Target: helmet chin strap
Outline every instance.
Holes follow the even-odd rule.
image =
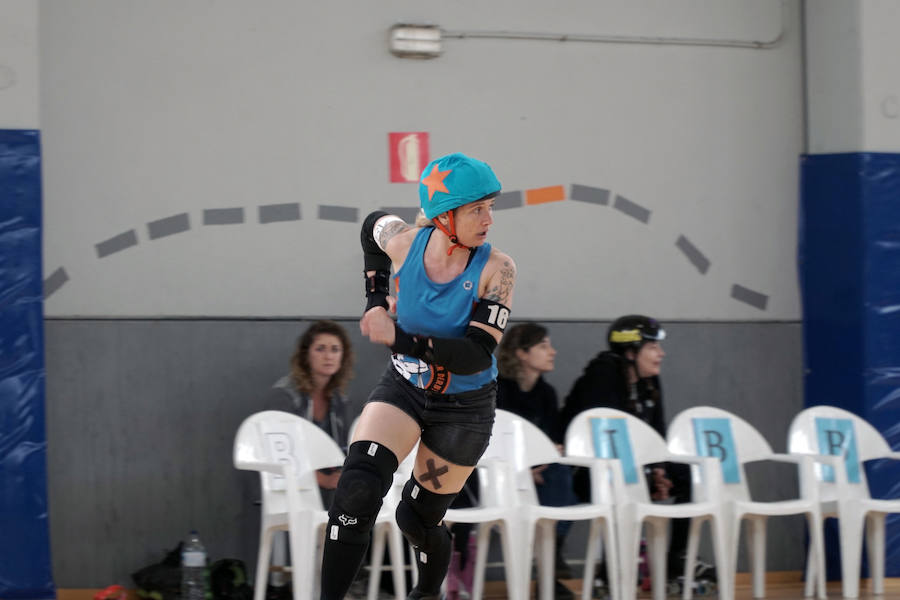
[[[432,219],[435,226],[448,236],[449,240],[453,244],[448,251],[446,255],[450,256],[456,248],[461,248],[471,250],[471,248],[460,243],[455,232],[455,225],[453,212],[452,210],[445,213],[447,215],[449,224],[449,229],[442,224],[438,218]]]

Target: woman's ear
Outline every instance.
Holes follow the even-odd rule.
[[[523,361],[525,360],[528,354],[526,350],[521,348],[517,348],[515,351],[515,354],[518,360]]]
[[[636,353],[635,351],[631,349],[627,349],[624,354],[625,358],[629,361],[634,361],[636,358]]]

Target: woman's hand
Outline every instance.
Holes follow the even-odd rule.
[[[669,497],[669,491],[673,486],[671,480],[667,477],[665,469],[658,467],[652,468],[652,480],[651,499],[654,501],[658,501],[667,500]]]
[[[373,307],[364,314],[360,321],[360,330],[363,335],[369,338],[370,342],[383,344],[390,346],[394,344],[395,340],[395,328],[393,319],[389,316],[388,311],[381,307]],[[395,311],[395,301],[392,297],[388,297],[388,302],[392,311]]]
[[[544,480],[542,474],[543,471],[547,469],[549,465],[545,464],[536,466],[531,468],[533,479],[536,485],[544,485]]]

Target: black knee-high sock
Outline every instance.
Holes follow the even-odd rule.
[[[451,535],[446,526],[442,524],[428,530],[425,544],[415,547],[415,555],[418,572],[418,581],[412,592],[418,592],[417,597],[439,594],[441,585],[448,572],[452,553]]]
[[[321,593],[322,600],[343,600],[358,572],[370,541],[371,531],[382,504],[382,500],[392,482],[392,476],[398,465],[396,456],[387,448],[375,442],[358,440],[350,446],[329,512],[329,520],[326,526],[326,538],[323,554]]]
[[[321,600],[342,600],[346,595],[360,568],[365,557],[368,545],[368,541],[362,544],[348,543],[343,541],[330,539],[326,536],[324,548],[321,581]]]

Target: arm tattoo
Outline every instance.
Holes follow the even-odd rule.
[[[515,282],[516,270],[514,266],[509,260],[505,260],[503,265],[499,271],[499,282],[494,283],[495,276],[492,280],[492,285],[487,291],[483,298],[505,304],[507,304]]]
[[[397,220],[392,220],[384,226],[378,234],[378,240],[377,238],[378,245],[384,249],[388,241],[400,233],[409,229],[409,225],[404,222]]]

